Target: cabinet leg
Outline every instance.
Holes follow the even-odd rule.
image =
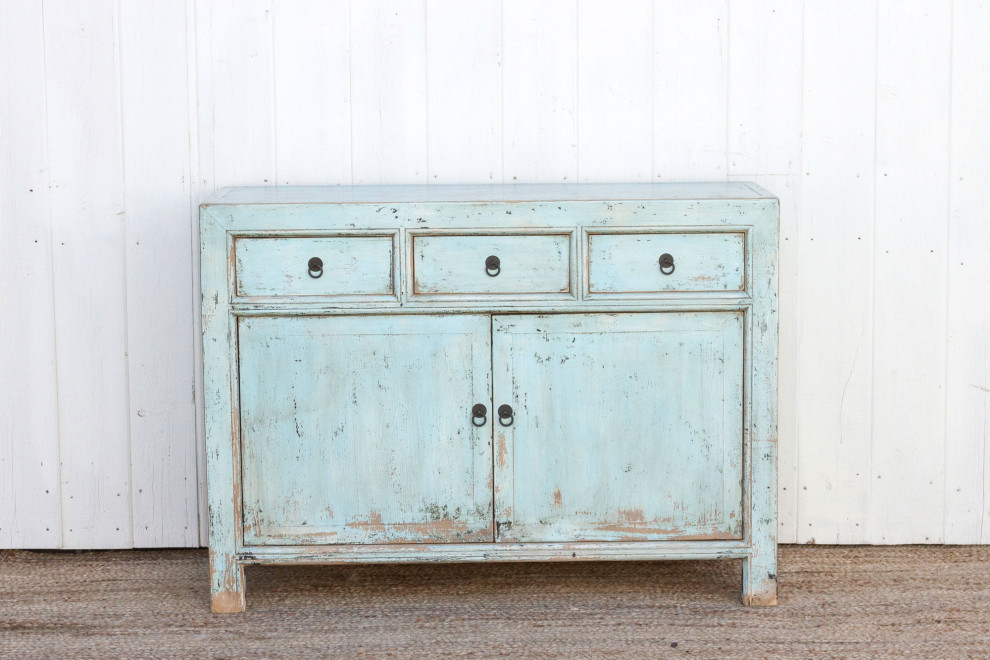
[[[742,601],[745,606],[773,606],[777,604],[777,576],[776,553],[771,553],[769,558],[763,558],[756,556],[745,559],[743,565],[743,578]]]
[[[210,552],[211,586],[211,610],[215,613],[234,613],[243,612],[246,606],[244,576],[244,568],[233,555]]]

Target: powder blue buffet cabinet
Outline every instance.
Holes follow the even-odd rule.
[[[748,605],[776,603],[777,199],[752,183],[645,184],[233,188],[201,207],[203,322],[212,610],[239,612],[245,608],[245,564],[738,558],[743,560],[742,599]]]

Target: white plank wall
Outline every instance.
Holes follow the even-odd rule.
[[[0,547],[58,547],[62,544],[61,523],[58,411],[52,258],[52,224],[49,171],[43,13],[40,0],[0,4],[0,361]]]
[[[797,381],[795,406],[800,411],[795,437],[815,438],[814,442],[800,443],[797,465],[798,537],[819,542],[860,543],[868,540],[866,518],[869,514],[872,398],[873,236],[877,3],[845,0],[837,4],[807,3],[805,9],[803,127],[803,145],[801,174],[800,269],[795,275],[801,307],[799,333],[795,344]],[[833,301],[828,305],[812,304],[816,299]],[[815,346],[814,350],[798,351],[801,345]],[[832,38],[838,31],[846,35],[842,40]]]
[[[298,0],[291,2],[281,2],[273,6],[273,50],[276,54],[273,65],[276,153],[276,181],[281,185],[315,185],[346,184],[351,183],[350,36],[350,8],[347,0]]]
[[[951,52],[951,5],[923,0],[880,0],[877,27],[877,67],[874,248],[873,437],[871,456],[871,538],[879,542],[898,539],[909,526],[914,541],[941,542],[943,535],[945,504],[945,459],[947,448],[945,428],[947,244]]]
[[[652,63],[653,5],[649,0],[628,0],[618,3],[586,1],[578,3],[577,30],[577,52],[578,180],[582,182],[595,181],[649,181],[652,177],[652,104]]]
[[[62,547],[131,547],[134,541],[132,508],[126,289],[124,183],[119,18],[114,0],[96,0],[86,3],[63,0],[44,3],[44,57],[46,72],[48,147],[53,253],[54,315],[58,404]]]
[[[123,143],[127,329],[133,542],[135,546],[192,545],[199,540],[197,444],[187,441],[197,433],[193,383],[195,364],[188,359],[195,342],[193,303],[187,293],[192,286],[192,223],[173,221],[189,214],[192,184],[189,144],[189,97],[185,35],[186,14],[183,5],[168,0],[120,4],[121,104]],[[183,149],[162,148],[172,143],[187,146]]]
[[[426,183],[428,174],[428,150],[426,38],[426,6],[421,0],[370,0],[366,2],[351,2],[351,58],[350,75],[351,97],[351,179],[354,184],[399,184]]]
[[[615,4],[582,0],[456,2],[452,0],[149,0],[145,2],[20,0],[0,5],[0,547],[69,548],[196,546],[205,541],[196,207],[219,186],[244,185],[579,181],[755,180],[781,197],[780,322],[780,539],[786,543],[990,543],[990,201],[990,131],[990,1],[634,0]]]
[[[990,542],[990,507],[986,499],[987,485],[985,477],[990,473],[990,447],[986,442],[990,425],[990,304],[986,304],[987,285],[990,277],[990,223],[987,218],[990,207],[990,160],[987,156],[987,118],[990,114],[990,67],[987,63],[985,36],[990,33],[990,2],[966,2],[954,9],[953,20],[950,159],[949,169],[948,289],[946,392],[945,543],[965,543],[982,535],[983,542]],[[983,52],[982,58],[971,56],[975,52]]]
[[[502,7],[501,104],[503,182],[575,182],[577,177],[577,3],[573,0],[551,0],[535,3],[530,0],[504,0]]]
[[[660,181],[721,180],[726,178],[726,149],[728,130],[728,0],[699,0],[695,2],[680,0],[663,0],[655,3],[653,10],[652,107],[652,169],[654,179]]]
[[[501,82],[500,59],[501,7],[499,2],[470,3],[459,0],[428,0],[426,15],[427,162],[429,183],[502,182]]]

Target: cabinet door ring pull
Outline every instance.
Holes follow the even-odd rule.
[[[673,273],[675,269],[674,260],[673,256],[668,253],[664,253],[659,258],[659,264],[661,272],[665,275],[669,275]]]
[[[312,257],[308,263],[308,274],[313,278],[320,278],[323,274],[323,262],[321,258],[317,257]]]
[[[472,409],[472,424],[477,427],[483,427],[487,422],[487,409],[485,405],[480,403],[474,405]],[[481,418],[481,423],[477,423],[477,419]]]
[[[488,276],[494,277],[500,274],[500,258],[494,255],[488,256],[485,261],[485,271]]]
[[[511,406],[504,404],[499,407],[497,411],[499,419],[499,423],[504,427],[511,426],[514,420],[514,412]],[[508,422],[503,421],[508,418]]]

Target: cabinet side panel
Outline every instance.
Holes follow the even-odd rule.
[[[743,603],[750,605],[772,605],[777,603],[777,365],[778,348],[777,287],[779,206],[775,199],[760,209],[754,209],[752,237],[753,306],[749,340],[751,375],[748,381],[750,406],[749,435],[747,444],[750,475],[747,491],[749,504],[748,517],[752,556],[743,565]]]
[[[229,281],[230,259],[225,228],[206,211],[201,211],[202,269],[202,303],[205,421],[207,457],[207,486],[209,513],[209,537],[211,572],[211,590],[215,607],[227,611],[243,608],[243,567],[236,561],[237,535],[237,521],[240,516],[240,500],[236,446],[237,412],[234,406],[235,381],[233,365],[234,337],[229,308]]]

